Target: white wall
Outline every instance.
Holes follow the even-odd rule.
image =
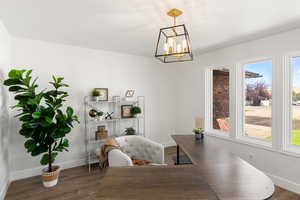
[[[80,118],[81,124],[75,127],[69,136],[71,144],[70,152],[59,154],[57,162],[65,166],[70,166],[85,163],[85,153],[84,114],[83,97],[89,94],[92,88],[99,87],[108,87],[110,95],[119,95],[124,96],[126,89],[132,88],[136,90],[136,95],[141,95],[146,97],[146,136],[161,143],[167,143],[170,139],[170,135],[174,128],[175,117],[174,112],[174,83],[172,66],[161,64],[153,58],[149,58],[116,53],[112,52],[88,49],[33,40],[17,38],[13,38],[12,47],[12,56],[13,68],[18,68],[33,69],[35,75],[39,76],[39,84],[41,88],[49,87],[47,83],[50,79],[52,74],[65,77],[65,81],[71,86],[67,90],[70,95],[67,102],[73,107]],[[39,158],[31,157],[25,150],[23,144],[25,139],[18,134],[19,126],[19,122],[12,118],[10,154],[11,154],[11,161],[12,179],[16,179],[33,175],[34,174],[40,174],[40,169]]]
[[[205,88],[204,73],[204,68],[210,66],[226,66],[233,67],[236,63],[247,60],[265,57],[271,57],[282,58],[282,56],[291,52],[300,52],[300,29],[291,31],[257,40],[221,49],[201,55],[196,57],[196,61],[185,65],[178,67],[177,87],[181,92],[179,101],[179,114],[176,123],[176,133],[190,133],[194,125],[194,117],[199,115],[204,117],[204,92]],[[276,183],[286,187],[294,191],[300,191],[300,157],[291,156],[277,152],[270,151],[251,146],[212,137],[208,137],[219,142],[219,145],[227,149],[248,161],[255,166],[270,175]],[[276,75],[274,78],[276,83],[273,87],[276,91],[280,93],[282,82],[280,71],[282,70],[282,64],[277,64]],[[249,155],[253,155],[253,160],[249,160]],[[282,134],[279,130],[277,133]],[[282,114],[279,111],[278,115]]]
[[[9,179],[9,169],[8,164],[9,160],[8,155],[9,131],[8,121],[9,117],[7,104],[8,98],[7,93],[2,84],[3,79],[9,68],[10,60],[10,41],[11,39],[7,31],[0,20],[0,199],[3,199],[8,185]]]

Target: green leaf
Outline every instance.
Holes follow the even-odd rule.
[[[50,158],[48,153],[43,155],[41,161],[40,159],[40,163],[43,165],[46,165],[50,163]],[[59,153],[53,152],[55,153],[51,153],[51,163],[53,163],[54,162],[56,157],[58,154]]]
[[[69,118],[70,117],[72,116],[74,112],[72,108],[71,107],[67,107],[66,111]]]
[[[14,99],[17,100],[27,99],[33,95],[29,93],[21,93],[23,94],[16,95]]]
[[[61,86],[65,87],[69,87],[69,85],[67,84],[62,84]]]
[[[24,79],[22,78],[23,74],[26,70],[18,70],[14,69],[10,71],[8,75],[10,77],[8,78],[17,79]]]
[[[53,121],[50,117],[46,116],[45,115],[45,119],[47,123],[52,124],[53,122]]]
[[[66,133],[68,133],[72,130],[68,127],[63,128],[59,129],[61,132]]]
[[[43,154],[43,152],[39,146],[38,146],[32,150],[31,155],[33,156],[37,156],[41,154],[42,152]]]
[[[57,80],[58,83],[63,82],[61,81],[65,79],[62,77],[58,77]]]
[[[35,147],[36,149],[36,142],[32,139],[30,139],[26,141],[24,145],[27,150],[27,152],[32,152]]]
[[[23,128],[19,131],[20,134],[27,138],[31,137],[33,133],[33,129],[29,129]]]
[[[18,76],[17,74],[19,73],[16,71],[19,71],[14,69],[10,71],[8,75],[10,79],[11,78],[16,78],[17,80]]]
[[[29,114],[25,114],[27,115],[24,115],[18,119],[21,121],[23,121],[23,122],[32,120],[32,116]]]
[[[4,85],[8,86],[15,85],[20,85],[23,83],[18,79],[8,79],[4,81]]]
[[[41,114],[40,112],[34,112],[33,114],[32,112],[32,116],[35,120],[36,119],[40,118]]]
[[[9,88],[10,93],[11,92],[15,92],[20,90],[24,91],[24,88],[19,86],[12,86],[10,87]]]
[[[29,77],[32,72],[32,70],[28,70],[26,73],[26,78]]]
[[[33,123],[30,122],[22,124],[22,128],[27,129],[32,129],[37,128],[39,124],[37,123]]]
[[[68,139],[64,139],[63,143],[61,144],[65,147],[69,147],[69,143]]]
[[[32,105],[38,104],[37,103],[35,99],[30,99],[27,101],[27,104]]]
[[[33,82],[32,81],[31,87],[36,86],[37,87],[37,85],[35,85],[35,84],[38,79],[38,77],[36,77]]]
[[[41,165],[45,165],[49,164],[49,154],[44,154],[41,159],[40,161]]]

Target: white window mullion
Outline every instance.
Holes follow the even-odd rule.
[[[229,105],[230,113],[230,130],[229,137],[234,138],[236,138],[237,134],[238,127],[237,121],[238,123],[238,115],[237,110],[238,112],[237,103],[237,94],[238,94],[236,86],[237,86],[237,77],[238,77],[236,68],[238,67],[235,65],[231,65],[234,66],[230,68],[230,87],[230,96],[229,94],[230,102],[230,107]]]
[[[292,99],[293,95],[292,94],[294,86],[298,87],[299,89],[299,84],[294,85],[294,77],[296,74],[296,78],[300,77],[299,76],[299,70],[298,72],[299,65],[294,65],[297,61],[296,62],[297,59],[299,63],[300,56],[300,52],[298,52],[284,57],[285,75],[286,81],[285,79],[285,84],[286,84],[284,88],[285,97],[284,108],[285,117],[284,126],[285,124],[283,135],[283,150],[290,153],[295,153],[300,154],[300,145],[298,144],[294,144],[292,143],[296,141],[292,141],[293,133],[294,129],[299,131],[299,127],[293,127],[293,112],[295,112],[295,107],[291,105],[293,101]],[[299,80],[300,79],[296,79],[295,80]],[[297,113],[298,115],[299,117],[299,113]],[[297,71],[294,70],[297,69]]]
[[[205,130],[208,131],[212,129],[212,102],[212,71],[209,69],[205,69],[205,117]]]
[[[292,76],[291,67],[291,62],[290,64],[291,57],[289,56],[284,56],[282,60],[282,68],[283,82],[282,93],[283,91],[282,100],[282,117],[283,115],[282,123],[282,133],[280,138],[282,142],[278,144],[280,149],[281,150],[286,151],[290,143],[290,135],[292,124],[290,120],[292,116],[291,103],[290,101],[291,97],[292,79],[291,74]]]
[[[284,113],[284,96],[285,75],[285,69],[283,65],[284,63],[282,58],[280,57],[276,57],[272,59],[273,61],[273,68],[272,77],[273,75],[272,83],[273,87],[272,88],[272,146],[275,150],[280,151],[282,148],[282,135],[284,132],[284,121],[285,117],[283,113]]]
[[[236,131],[235,129],[236,137],[238,138],[242,137],[244,132],[244,120],[245,122],[244,115],[244,74],[243,65],[241,64],[237,64],[235,67],[235,85],[236,99],[235,97],[236,103],[236,107],[235,105],[236,111],[235,113],[236,117],[235,121],[236,125]]]

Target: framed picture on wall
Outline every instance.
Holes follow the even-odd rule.
[[[99,101],[108,101],[108,88],[96,88],[94,89],[100,92]]]
[[[134,105],[122,105],[121,108],[121,117],[124,118],[132,118],[133,116],[131,111],[133,106]]]

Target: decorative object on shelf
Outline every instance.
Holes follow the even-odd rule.
[[[4,85],[9,86],[9,91],[14,92],[17,105],[12,108],[17,109],[22,112],[16,115],[22,123],[20,134],[26,137],[26,141],[24,145],[28,152],[33,156],[42,155],[40,162],[43,165],[49,165],[42,172],[43,185],[46,187],[51,187],[57,185],[60,166],[52,166],[59,152],[66,151],[69,146],[69,142],[66,136],[72,130],[74,122],[79,122],[72,108],[68,106],[64,112],[62,109],[63,105],[66,101],[67,93],[60,88],[64,87],[68,87],[68,85],[62,82],[64,78],[60,77],[52,77],[53,81],[49,84],[54,88],[49,90],[45,89],[38,92],[36,90],[39,86],[35,83],[37,79],[32,80],[32,70],[18,70],[12,69],[8,75],[8,79],[4,81]]]
[[[89,112],[89,116],[93,118],[95,118],[97,116],[98,112],[97,110],[93,109],[92,108]]]
[[[180,16],[183,12],[179,10],[174,8],[167,13],[168,16],[173,17],[174,22],[173,26],[162,28],[160,30],[156,47],[155,56],[157,58],[164,63],[191,61],[193,60],[193,57],[189,35],[185,25],[186,24],[176,25],[176,17]]]
[[[108,113],[110,112],[107,112],[105,118],[105,120],[112,120],[112,114],[115,112]]]
[[[103,116],[104,113],[102,111],[98,111],[97,114],[98,118],[99,117]]]
[[[136,130],[132,127],[128,127],[130,128],[126,128],[125,131],[125,135],[136,135]]]
[[[94,109],[91,109],[89,112],[89,116],[92,118],[104,116],[102,115],[104,114],[103,111],[98,111]]]
[[[195,134],[195,139],[198,140],[203,139],[204,137],[204,133],[203,118],[201,117],[196,117],[195,120],[195,129],[194,127],[193,131]]]
[[[95,101],[99,101],[99,100],[101,93],[101,92],[95,89],[93,89],[92,92],[92,100]]]
[[[100,140],[107,139],[108,137],[108,132],[105,128],[105,126],[99,126],[98,125],[97,130],[95,133],[95,140]]]
[[[95,88],[95,90],[100,92],[99,101],[108,101],[108,88]]]
[[[125,96],[125,97],[129,98],[134,96],[135,90],[131,89],[130,89],[126,91]]]
[[[136,116],[136,115],[140,114],[142,111],[140,107],[138,106],[133,106],[131,109],[131,113],[135,118]]]
[[[133,105],[122,105],[121,108],[121,117],[124,118],[132,118],[133,116],[131,111],[133,107]]]

